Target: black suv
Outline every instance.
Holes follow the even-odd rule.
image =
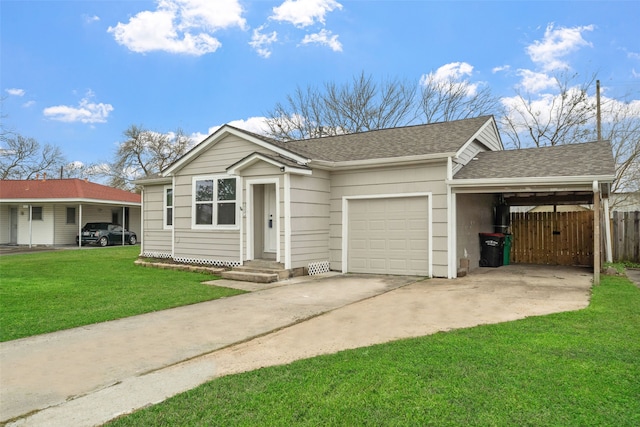
[[[123,240],[123,230],[122,226],[118,224],[100,222],[86,223],[81,232],[82,244],[97,244],[104,247],[113,244],[122,244]],[[135,233],[131,231],[124,230],[124,242],[133,245],[137,243],[137,237]],[[79,236],[76,236],[76,245],[79,241]]]

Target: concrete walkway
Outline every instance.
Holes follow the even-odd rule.
[[[420,281],[416,278],[341,275],[281,286],[244,295],[6,343],[0,345],[1,388],[0,393],[0,419],[15,420],[9,425],[50,426],[88,426],[101,424],[119,415],[158,402],[216,377],[289,362],[303,358],[410,337],[422,336],[435,332],[583,308],[588,304],[591,282],[590,270],[510,266],[497,269],[481,269],[477,273],[455,281],[440,279]]]

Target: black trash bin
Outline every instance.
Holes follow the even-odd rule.
[[[481,249],[481,254],[479,263],[480,267],[498,267],[503,265],[503,255],[504,239],[505,235],[501,233],[479,233]]]

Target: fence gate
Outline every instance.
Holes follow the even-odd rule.
[[[568,265],[593,266],[593,211],[574,212],[511,212],[511,230],[513,237],[511,255],[512,263],[522,263],[556,265]]]

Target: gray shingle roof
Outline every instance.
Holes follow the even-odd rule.
[[[515,150],[481,152],[476,156],[477,160],[472,160],[455,174],[454,180],[460,179],[515,178],[565,176],[599,176],[615,174],[615,165],[612,153],[611,144],[607,141],[594,142]]]
[[[388,158],[456,152],[460,148],[492,117],[487,115],[475,118],[455,121],[377,130],[353,134],[334,136],[303,140],[291,141],[285,143],[279,142],[257,135],[255,136],[290,151],[313,160],[335,161],[333,162]]]

